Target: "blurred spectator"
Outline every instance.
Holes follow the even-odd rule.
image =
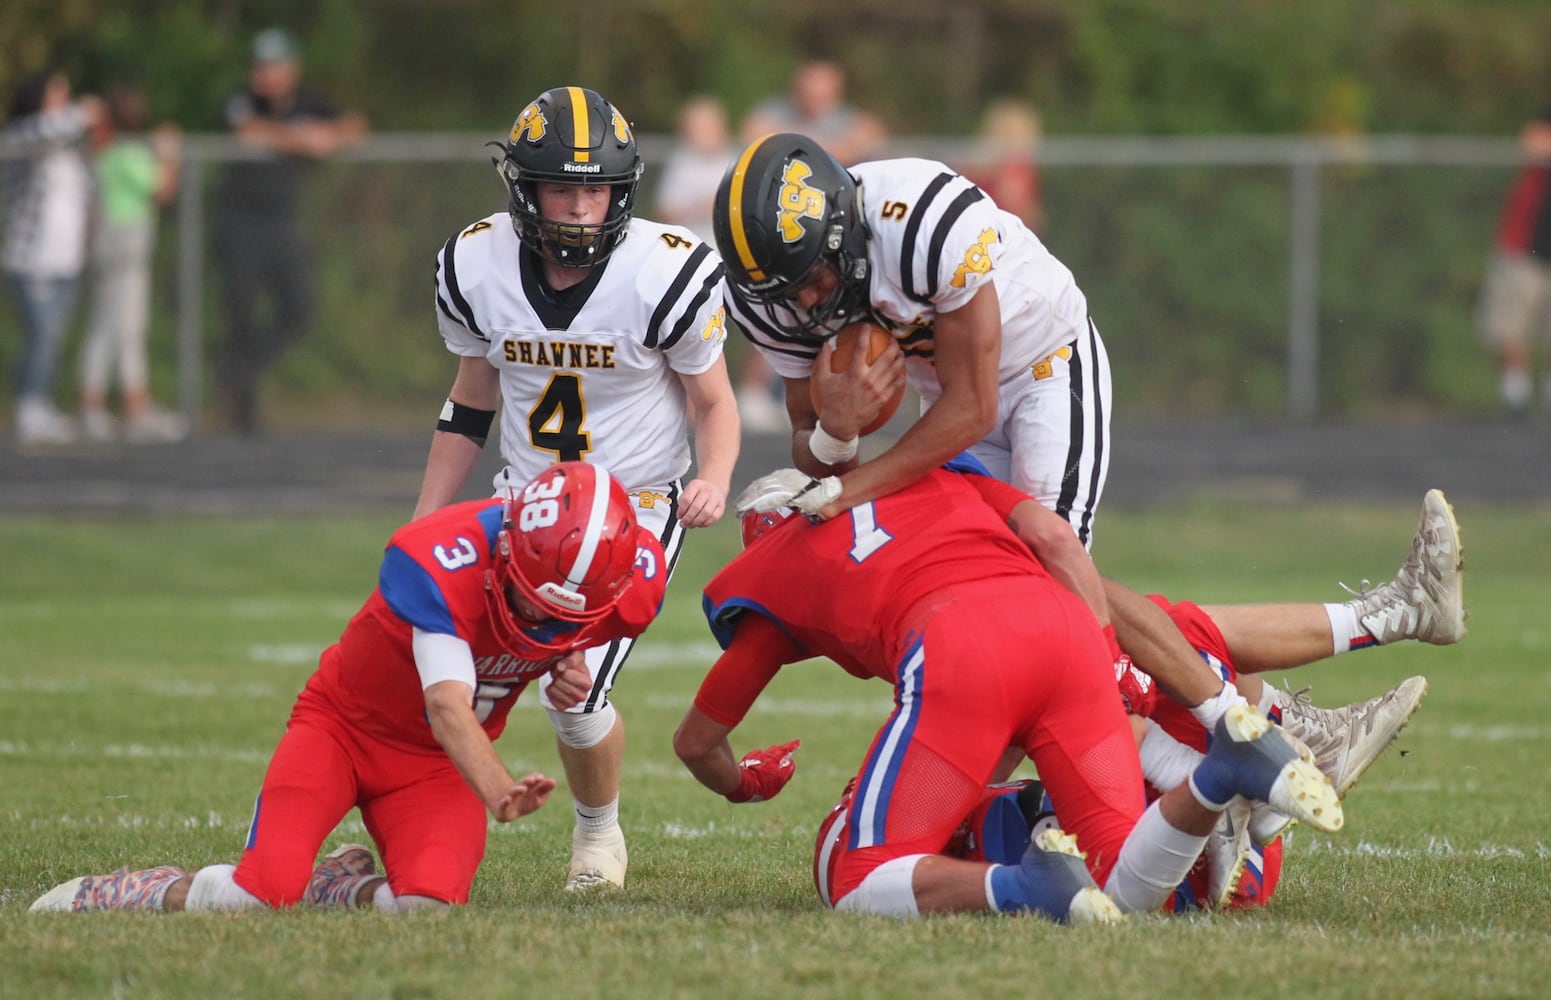
[[[1043,230],[1042,206],[1037,164],[1037,151],[1042,129],[1039,114],[1033,106],[1019,99],[1004,97],[990,102],[983,115],[973,162],[963,172],[990,196],[999,207],[1016,215],[1037,234]]]
[[[368,123],[357,113],[343,113],[323,97],[301,86],[300,50],[289,34],[271,27],[255,36],[248,85],[225,103],[225,122],[244,146],[273,155],[229,166],[216,204],[217,258],[225,283],[228,320],[227,343],[216,367],[233,429],[244,434],[256,433],[260,426],[259,381],[290,344],[305,334],[313,317],[312,265],[307,245],[297,227],[297,201],[306,161],[324,158],[365,138]]]
[[[1479,329],[1484,340],[1497,354],[1500,374],[1499,393],[1504,408],[1513,415],[1526,415],[1533,399],[1533,347],[1536,340],[1551,351],[1551,108],[1543,114],[1525,125],[1520,133],[1520,143],[1525,162],[1502,210],[1493,257],[1489,264],[1480,302]],[[1544,403],[1551,405],[1551,353],[1542,358]]]
[[[44,73],[22,79],[13,95],[0,147],[16,159],[7,160],[4,171],[5,225],[0,260],[17,309],[24,340],[17,367],[15,436],[21,446],[70,443],[76,436],[75,423],[57,411],[53,397],[59,356],[76,302],[85,259],[92,181],[82,142],[100,114],[100,102],[91,96],[72,101],[70,81],[64,73]]]
[[[655,213],[659,221],[687,227],[708,243],[712,242],[711,218],[713,198],[717,185],[736,154],[731,142],[726,109],[716,97],[698,96],[686,101],[679,113],[677,144],[665,163],[655,198]]]
[[[770,97],[756,104],[743,121],[740,131],[745,143],[774,132],[797,132],[815,140],[841,163],[848,166],[879,152],[888,134],[881,119],[846,102],[846,77],[842,65],[827,59],[809,59],[794,69],[787,94]],[[749,431],[778,432],[787,430],[782,382],[761,351],[744,351],[737,375],[737,393],[743,426]]]
[[[131,444],[178,441],[188,434],[187,418],[161,409],[150,400],[146,344],[150,313],[151,273],[157,207],[170,201],[178,189],[181,134],[173,125],[160,126],[147,142],[141,134],[148,128],[148,114],[144,92],[137,87],[121,86],[105,93],[105,114],[92,131],[99,206],[90,262],[91,316],[80,354],[82,429],[88,440],[109,441],[117,434],[108,406],[108,388],[116,368],[125,420],[124,435]]]
[[[712,241],[711,218],[715,190],[735,156],[724,105],[715,97],[703,96],[690,99],[681,108],[678,124],[678,141],[665,166],[655,199],[657,215],[661,221],[686,226],[708,243]],[[784,432],[786,425],[779,381],[764,358],[746,343],[732,343],[727,354],[737,360],[737,401],[743,430],[755,432]]]
[[[749,142],[771,132],[796,132],[814,139],[843,165],[852,165],[879,152],[888,134],[881,118],[847,104],[845,70],[835,61],[815,59],[806,61],[794,71],[787,94],[769,98],[757,104],[745,118],[741,131],[744,141]]]

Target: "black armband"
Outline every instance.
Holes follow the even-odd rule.
[[[485,444],[497,411],[477,409],[457,403],[449,398],[443,406],[437,426],[437,430],[461,435],[469,438],[482,448]]]

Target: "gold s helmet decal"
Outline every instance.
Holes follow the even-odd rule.
[[[548,123],[536,102],[527,106],[518,118],[512,129],[509,140],[512,144],[525,137],[532,142],[539,142],[547,132]]]
[[[783,241],[788,244],[800,241],[804,232],[800,220],[805,217],[820,220],[824,218],[827,199],[823,191],[808,186],[806,180],[813,172],[807,164],[799,160],[793,160],[785,168],[782,178],[783,182],[777,197],[778,221]]]

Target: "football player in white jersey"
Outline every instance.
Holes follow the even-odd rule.
[[[797,503],[805,513],[830,516],[891,492],[967,449],[995,474],[1065,518],[1086,546],[1107,473],[1111,387],[1105,348],[1073,276],[1013,214],[1000,210],[977,186],[942,163],[919,158],[863,162],[846,170],[811,138],[780,132],[752,142],[730,167],[715,197],[713,235],[727,266],[729,314],[784,377],[796,465],[821,481]],[[856,434],[898,383],[898,360],[890,351],[869,367],[861,358],[847,372],[831,373],[824,341],[843,326],[865,318],[889,329],[903,352],[909,383],[922,395],[923,415],[893,447],[869,462],[856,464]],[[809,378],[818,380],[827,407],[822,424],[810,403]]]
[[[578,460],[602,464],[628,489],[640,523],[658,534],[671,571],[682,548],[684,529],[713,524],[724,510],[739,443],[739,420],[724,357],[723,266],[715,250],[688,230],[632,217],[632,208],[642,165],[630,124],[613,105],[593,90],[560,86],[543,93],[520,112],[495,161],[511,200],[508,209],[467,226],[447,241],[437,259],[437,319],[448,349],[459,357],[457,373],[431,444],[416,517],[452,502],[473,470],[498,407],[501,411],[500,444],[506,467],[495,479],[496,490],[523,483],[556,461]],[[624,884],[628,856],[617,813],[625,730],[607,696],[632,645],[625,639],[587,653],[593,684],[590,696],[570,711],[555,710],[541,687],[541,699],[557,732],[559,751],[577,811],[567,889]],[[697,478],[681,483],[691,466],[691,430]]]

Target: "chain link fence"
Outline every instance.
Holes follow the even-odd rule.
[[[1475,303],[1496,220],[1518,159],[1511,140],[1444,138],[1306,139],[1302,138],[1047,138],[1037,149],[1048,246],[1074,271],[1111,351],[1119,421],[1169,415],[1249,416],[1297,420],[1417,411],[1482,412],[1495,409],[1495,362],[1479,345],[1474,326]],[[505,196],[478,134],[389,134],[305,171],[298,214],[304,265],[315,296],[311,319],[266,378],[265,389],[276,422],[424,426],[450,383],[456,365],[435,332],[433,258],[445,240],[476,219],[504,210]],[[218,424],[222,389],[214,371],[229,328],[228,295],[216,260],[251,234],[219,224],[223,172],[251,156],[225,136],[192,136],[185,142],[183,184],[177,201],[163,214],[156,266],[151,343],[155,387],[208,427]],[[927,155],[966,169],[980,166],[984,153],[973,141],[898,138],[887,155]],[[637,212],[651,218],[656,171],[671,148],[670,136],[642,136],[647,167]],[[19,349],[10,311],[0,318],[0,360],[9,373]]]

